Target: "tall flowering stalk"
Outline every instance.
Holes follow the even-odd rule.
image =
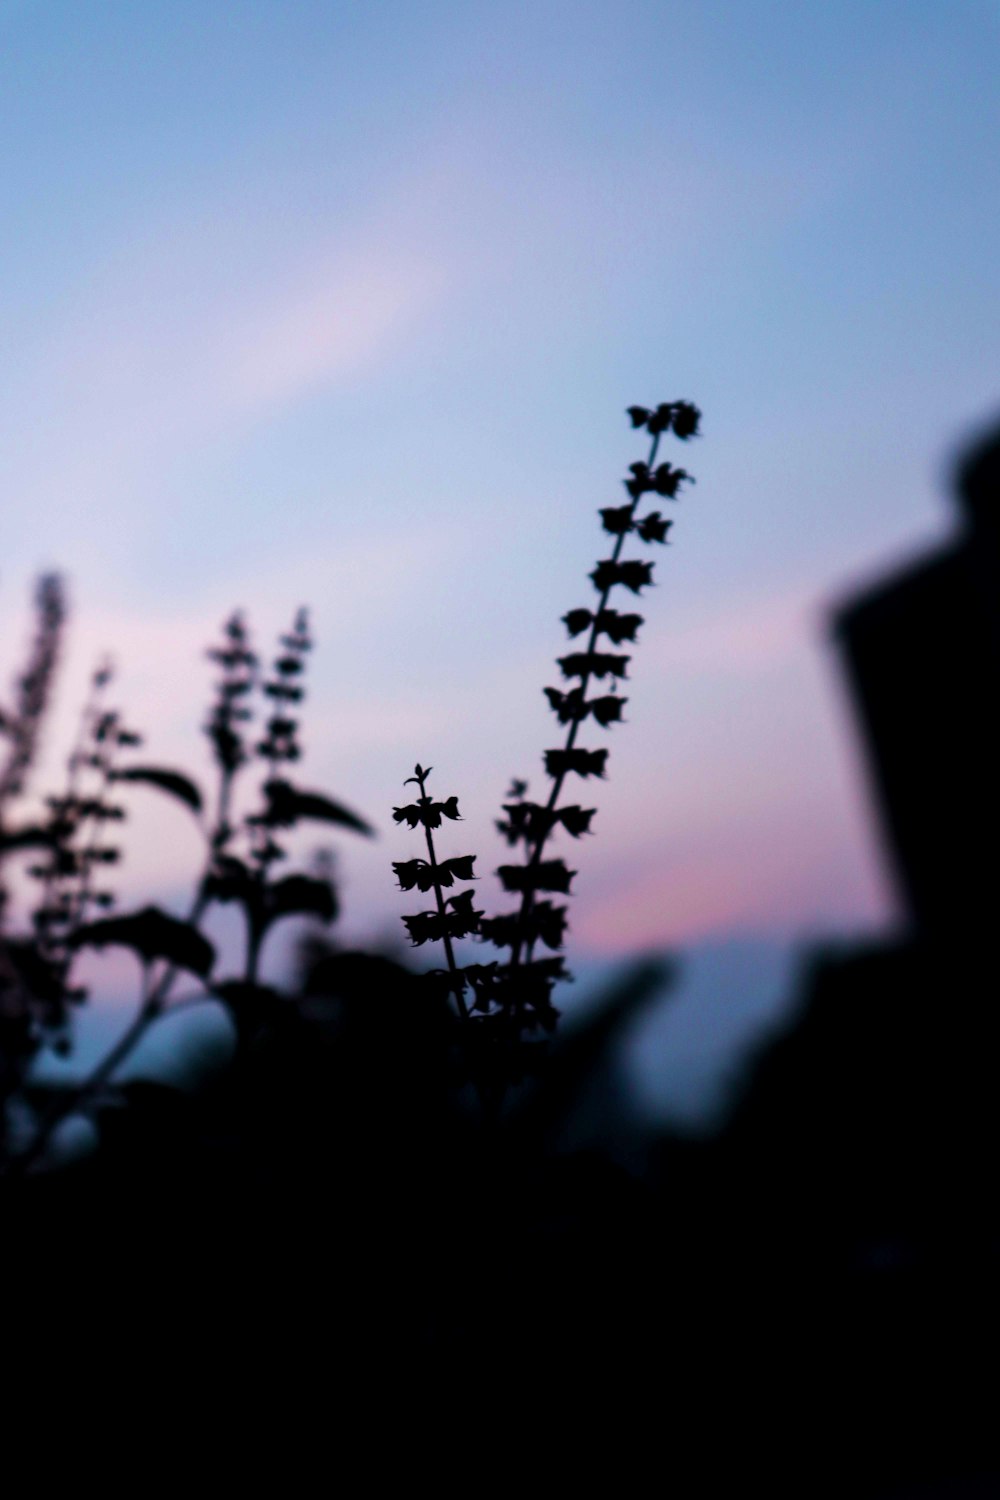
[[[618,692],[618,683],[626,679],[631,655],[605,649],[635,642],[643,616],[611,607],[613,591],[621,588],[637,596],[652,583],[653,561],[622,557],[627,538],[633,535],[646,547],[665,543],[673,521],[654,508],[638,514],[645,495],[676,501],[689,473],[657,460],[661,439],[668,433],[685,442],[698,433],[700,411],[688,401],[675,401],[651,409],[634,405],[627,410],[634,429],[644,429],[651,439],[647,457],[630,465],[625,484],[627,504],[600,509],[603,530],[615,539],[610,556],[600,560],[589,576],[598,597],[595,606],[572,609],[562,618],[571,640],[586,634],[586,646],[557,659],[564,681],[575,684],[568,688],[547,687],[543,690],[560,724],[568,726],[564,744],[544,752],[545,771],[553,783],[544,805],[527,799],[525,783],[514,783],[514,798],[503,806],[507,817],[498,826],[511,845],[524,848],[523,863],[502,865],[497,872],[506,891],[521,897],[518,909],[480,923],[483,938],[510,950],[502,1008],[507,1031],[514,1042],[538,1023],[551,1027],[555,1014],[550,1000],[553,983],[567,976],[562,957],[534,958],[538,944],[556,953],[563,945],[567,922],[566,906],[553,904],[552,896],[569,895],[574,874],[561,858],[547,858],[546,844],[558,827],[575,839],[590,831],[596,809],[559,804],[566,777],[605,777],[608,748],[586,748],[577,743],[581,727],[589,717],[603,730],[619,722],[627,699]],[[587,697],[594,680],[609,688]]]
[[[459,820],[457,795],[435,802],[426,791],[426,782],[432,768],[422,768],[418,762],[413,775],[404,784],[417,784],[419,791],[418,801],[393,809],[394,822],[407,824],[411,829],[423,826],[428,857],[392,863],[401,890],[434,891],[436,909],[402,917],[412,943],[417,947],[428,941],[442,941],[446,959],[445,987],[454,994],[463,1021],[470,1017],[465,998],[466,982],[471,982],[473,975],[457,966],[452,940],[478,933],[482,912],[473,910],[474,893],[472,889],[447,897],[443,893],[459,880],[472,880],[475,855],[464,855],[440,861],[437,856],[432,830],[442,827],[442,819]]]
[[[586,646],[557,659],[564,680],[574,686],[544,688],[551,708],[567,731],[563,744],[544,753],[545,770],[553,785],[544,804],[527,799],[527,782],[514,781],[497,826],[511,847],[523,848],[523,861],[502,865],[497,872],[506,892],[521,898],[517,908],[490,918],[472,910],[472,891],[445,900],[441,887],[452,884],[451,874],[471,879],[472,856],[437,865],[430,832],[445,817],[457,817],[457,802],[433,803],[423,790],[427,772],[415,768],[422,798],[410,807],[394,809],[396,821],[425,824],[430,860],[393,865],[403,889],[435,890],[438,910],[403,919],[415,945],[434,937],[444,942],[448,968],[436,975],[456,997],[461,1017],[475,1037],[478,1060],[500,1087],[520,1077],[532,1033],[553,1030],[558,1014],[550,999],[555,982],[568,976],[562,955],[568,909],[551,898],[570,895],[575,872],[561,859],[546,856],[547,842],[558,827],[575,839],[590,831],[596,809],[559,803],[566,777],[605,777],[608,750],[578,745],[579,728],[589,718],[604,730],[621,721],[626,698],[618,693],[618,684],[626,679],[631,655],[604,648],[634,643],[643,616],[611,607],[613,591],[622,588],[637,596],[652,583],[653,561],[622,556],[627,538],[634,535],[644,547],[666,543],[673,521],[654,507],[638,514],[646,495],[676,502],[684,483],[693,482],[687,471],[657,460],[661,439],[669,433],[684,443],[699,432],[700,412],[691,402],[675,401],[651,409],[634,405],[627,410],[634,429],[646,431],[651,441],[646,459],[632,463],[624,483],[629,501],[599,510],[604,531],[615,539],[610,556],[600,560],[589,576],[598,597],[595,605],[572,609],[562,618],[571,640],[586,634]],[[510,952],[507,962],[457,966],[450,938],[472,935]],[[593,681],[609,685],[588,698]],[[537,958],[538,945],[549,952]]]

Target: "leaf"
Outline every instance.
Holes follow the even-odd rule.
[[[544,755],[546,772],[553,778],[559,778],[572,771],[583,777],[595,775],[603,778],[608,754],[607,749],[591,750],[572,748],[547,750]]]
[[[547,836],[553,825],[556,815],[547,808],[534,802],[523,801],[504,805],[504,810],[509,816],[509,822],[500,829],[507,834],[509,843],[513,844],[522,839],[532,842],[537,842]]]
[[[620,536],[627,534],[634,529],[633,512],[632,504],[619,507],[602,508],[599,512],[601,516],[604,530],[613,535]]]
[[[680,485],[685,481],[695,482],[692,477],[684,469],[674,469],[668,462],[658,466],[653,475],[653,487],[658,494],[666,498],[676,498]]]
[[[551,706],[556,713],[561,723],[584,719],[589,711],[583,697],[582,688],[577,688],[567,693],[553,687],[547,687],[543,690]]]
[[[257,883],[249,868],[240,859],[230,856],[218,856],[215,861],[214,867],[205,878],[202,885],[202,894],[205,899],[226,903],[234,901],[241,901],[247,904],[256,900],[259,894]]]
[[[607,727],[610,723],[620,721],[622,709],[628,699],[615,695],[610,695],[589,701],[588,706],[595,719],[603,727]]]
[[[269,780],[263,789],[268,800],[267,821],[273,825],[286,826],[301,820],[319,821],[344,827],[368,837],[373,837],[376,830],[358,815],[322,794],[300,790],[283,780]]]
[[[641,588],[651,583],[653,563],[635,560],[616,562],[612,560],[605,560],[600,562],[590,576],[598,592],[606,593],[617,584],[621,584],[637,594]]]
[[[484,965],[467,965],[460,970],[461,977],[471,986],[474,996],[473,1010],[488,1011],[491,1002],[502,993],[506,976],[498,972],[498,963],[494,961]]]
[[[448,899],[445,904],[452,909],[446,917],[449,935],[456,937],[466,936],[478,931],[483,912],[474,910],[473,903],[475,894],[471,889]]]
[[[654,487],[651,475],[648,466],[644,463],[638,462],[630,465],[631,479],[623,481],[627,491],[634,499],[638,499],[641,495]]]
[[[454,857],[439,863],[438,868],[441,884],[450,886],[455,879],[462,880],[472,880],[476,878],[473,872],[473,866],[476,855]]]
[[[411,829],[415,829],[419,824],[423,824],[426,828],[433,829],[440,827],[442,816],[455,820],[460,820],[456,795],[443,802],[435,802],[428,797],[421,798],[419,802],[392,809],[394,821],[398,823],[406,821]]]
[[[472,908],[473,892],[468,891],[449,899],[446,905],[452,908],[443,915],[436,911],[425,911],[402,918],[414,945],[419,946],[428,941],[440,940],[445,936],[460,938],[477,932],[482,912]]]
[[[647,543],[665,543],[668,532],[673,523],[671,520],[663,518],[657,510],[649,514],[640,521],[637,528],[639,537]]]
[[[673,402],[672,411],[672,423],[675,436],[683,441],[698,434],[701,412],[694,404],[684,401]]]
[[[630,418],[632,427],[636,429],[644,426],[652,414],[649,410],[641,406],[630,406],[627,410],[627,414]]]
[[[547,987],[559,980],[570,980],[572,977],[565,968],[565,961],[563,957],[546,958],[533,961],[519,966],[526,981],[542,981]]]
[[[433,869],[427,860],[417,858],[409,861],[393,862],[392,866],[401,890],[407,891],[417,887],[422,893],[431,889],[433,882]]]
[[[29,825],[0,832],[0,853],[23,848],[43,848],[52,847],[58,840],[52,831],[38,826]]]
[[[144,964],[160,959],[205,978],[210,974],[215,958],[214,946],[191,924],[170,916],[157,907],[147,906],[139,911],[90,923],[78,928],[67,941],[72,948],[85,947],[124,946],[134,951]]]
[[[203,807],[202,795],[196,784],[186,776],[176,771],[153,767],[130,767],[125,769],[112,771],[110,777],[111,781],[147,784],[156,787],[183,802],[196,814],[200,814]]]
[[[434,887],[435,883],[442,887],[451,887],[456,880],[470,880],[475,878],[472,868],[476,855],[456,857],[440,862],[435,869],[428,861],[420,858],[404,862],[393,862],[393,869],[403,891],[416,888],[425,893]]]
[[[559,810],[557,815],[565,830],[575,837],[579,837],[583,834],[590,832],[590,823],[597,809],[586,810],[577,805],[565,807]]]
[[[480,934],[483,939],[492,943],[497,947],[512,947],[518,939],[520,913],[516,911],[491,918],[484,918],[480,925]]]
[[[558,663],[565,677],[570,678],[574,677],[585,678],[589,676],[600,678],[609,675],[619,679],[625,678],[630,656],[591,652],[578,652],[558,659]]]
[[[600,611],[596,619],[597,631],[606,635],[612,643],[618,645],[624,641],[635,642],[636,631],[643,622],[643,617],[637,614],[622,614],[612,608],[605,608]]]
[[[515,865],[501,866],[497,871],[505,890],[518,893],[541,890],[564,894],[570,894],[570,884],[576,872],[568,870],[562,860],[540,861],[532,865]]]
[[[592,624],[594,617],[591,611],[587,609],[580,608],[569,611],[561,620],[566,624],[570,637],[574,637],[582,632]]]
[[[393,808],[393,819],[397,824],[406,821],[410,829],[415,829],[421,820],[421,808],[416,804],[410,804]]]
[[[265,889],[265,909],[267,920],[272,921],[284,915],[313,915],[325,922],[330,922],[337,916],[338,904],[334,889],[329,880],[293,873]]]
[[[542,942],[551,949],[557,949],[562,946],[566,925],[566,907],[554,907],[550,901],[538,901],[523,915],[518,911],[483,920],[480,925],[481,935],[498,947],[513,947],[519,940],[527,943]]]
[[[443,935],[440,914],[431,910],[419,913],[403,916],[402,920],[408,932],[411,941],[414,946],[421,946],[424,942],[438,940]]]

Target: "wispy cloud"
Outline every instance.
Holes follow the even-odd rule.
[[[441,294],[447,281],[441,268],[398,251],[372,245],[316,273],[312,285],[281,299],[253,319],[242,333],[231,339],[217,377],[220,400],[231,402],[235,409],[255,412],[293,400],[315,387],[370,372]]]

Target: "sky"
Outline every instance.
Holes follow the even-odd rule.
[[[335,837],[349,940],[400,932],[391,862],[419,852],[390,816],[417,759],[465,814],[442,853],[475,853],[486,877],[504,854],[492,826],[512,775],[545,792],[541,750],[562,742],[541,694],[566,643],[559,616],[592,597],[586,573],[605,554],[596,510],[622,501],[625,466],[642,455],[623,408],[684,397],[703,408],[703,437],[663,454],[695,473],[647,596],[623,725],[608,734],[610,780],[596,786],[594,836],[577,847],[570,950],[599,959],[657,946],[740,940],[800,943],[884,927],[895,916],[829,620],[838,601],[950,533],[950,473],[960,445],[997,414],[999,7],[995,0],[839,0],[829,7],[775,0],[376,3],[0,0],[0,505],[0,681],[14,677],[29,638],[31,582],[42,569],[66,574],[73,615],[35,794],[58,780],[89,670],[110,650],[118,702],[146,737],[143,760],[211,775],[201,727],[213,680],[203,653],[234,606],[243,608],[264,653],[301,603],[310,605],[315,633],[299,780],[353,806],[379,828],[377,841]],[[200,870],[201,848],[183,809],[136,788],[120,888],[126,900],[183,909]]]

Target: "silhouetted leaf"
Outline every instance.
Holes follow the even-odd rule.
[[[654,487],[652,479],[648,465],[642,462],[636,462],[629,466],[631,478],[623,482],[628,492],[634,499],[638,499],[641,495]]]
[[[593,623],[594,617],[591,611],[587,609],[580,608],[569,611],[561,620],[566,624],[569,635],[573,637],[581,633]]]
[[[447,917],[449,935],[455,937],[467,936],[478,931],[483,912],[473,908],[474,892],[469,890],[447,899],[446,906],[451,909]]]
[[[402,920],[408,932],[411,941],[414,946],[421,946],[424,942],[440,940],[443,934],[443,927],[440,914],[433,911],[427,911],[403,916]]]
[[[578,837],[590,831],[590,823],[597,809],[586,810],[577,805],[560,808],[557,813],[558,819],[566,830],[574,837]]]
[[[53,831],[37,826],[30,825],[19,828],[0,831],[0,853],[25,848],[51,847],[58,841]]]
[[[482,965],[468,965],[461,969],[460,974],[472,989],[474,997],[473,1010],[487,1011],[492,1001],[503,991],[504,977],[498,970],[497,961]]]
[[[552,828],[556,816],[551,810],[537,803],[526,801],[521,801],[516,803],[504,804],[504,811],[508,813],[508,823],[501,829],[508,835],[508,841],[512,844],[523,838],[534,843],[545,837]]]
[[[300,820],[318,821],[344,827],[365,836],[374,837],[374,829],[358,815],[322,794],[299,790],[286,781],[274,779],[265,784],[264,791],[268,800],[267,821],[277,826],[288,826]]]
[[[637,614],[621,614],[615,609],[605,608],[598,613],[596,621],[598,634],[604,633],[616,646],[624,641],[635,642],[637,628],[643,623],[643,617]]]
[[[554,749],[545,751],[545,769],[552,778],[559,778],[572,771],[583,777],[595,775],[603,778],[608,754],[607,749],[591,750],[573,748],[568,750],[564,749]]]
[[[603,508],[598,512],[601,516],[604,530],[613,535],[622,536],[634,530],[633,509],[632,505],[626,505],[621,507],[613,507]]]
[[[652,477],[652,487],[658,495],[668,498],[675,499],[681,484],[685,481],[695,482],[692,477],[683,469],[674,469],[668,462],[658,466]]]
[[[516,982],[518,999],[522,1005],[531,1007],[539,1024],[548,1032],[554,1029],[559,1013],[551,1004],[551,988],[559,980],[571,981],[572,977],[566,969],[564,959],[560,956],[534,960],[520,965],[510,971],[512,982]]]
[[[148,906],[138,911],[122,916],[103,919],[78,928],[68,940],[71,947],[125,946],[135,952],[145,964],[160,959],[204,977],[210,975],[215,955],[213,946],[193,925],[170,916],[156,907]]]
[[[505,890],[509,892],[546,891],[562,894],[569,894],[571,881],[576,872],[568,870],[561,859],[533,864],[500,866],[497,871]]]
[[[598,592],[605,593],[617,584],[621,584],[637,594],[641,588],[651,584],[653,563],[644,561],[632,560],[616,562],[612,560],[605,560],[600,562],[590,576]]]
[[[197,814],[202,811],[203,803],[200,791],[193,781],[181,773],[166,769],[151,767],[130,767],[125,769],[111,772],[110,779],[117,782],[139,783],[154,786],[183,802]]]
[[[522,917],[520,910],[491,918],[484,918],[480,925],[481,936],[499,947],[514,947],[518,942],[531,943],[540,941],[553,950],[562,946],[566,925],[566,907],[554,907],[550,901],[540,901],[534,903]]]
[[[596,721],[603,727],[620,720],[623,707],[628,700],[616,695],[610,695],[589,701],[588,706]]]
[[[285,915],[314,915],[326,922],[332,921],[337,914],[338,906],[335,892],[330,882],[324,879],[294,873],[266,888],[266,914],[269,921]]]
[[[482,912],[473,910],[473,891],[468,891],[447,900],[446,906],[452,908],[443,915],[436,911],[427,911],[402,917],[413,945],[419,946],[428,941],[440,940],[446,935],[455,939],[477,933]]]
[[[608,675],[621,679],[625,678],[627,666],[631,658],[626,655],[618,655],[594,652],[579,652],[557,659],[565,678],[575,677],[584,678],[590,676],[601,678]]]
[[[641,406],[631,406],[627,409],[627,413],[631,420],[631,424],[633,428],[639,428],[645,425],[652,414],[649,410]]]
[[[408,891],[416,887],[422,892],[426,892],[433,887],[433,867],[425,859],[417,858],[412,860],[391,863],[401,890]]]
[[[441,886],[450,886],[455,879],[462,880],[471,880],[476,878],[473,872],[473,867],[476,855],[454,857],[439,863],[438,868]]]
[[[698,434],[701,415],[700,411],[694,404],[684,401],[673,402],[672,417],[672,423],[675,436],[682,440],[686,440],[693,436]]]
[[[425,893],[435,886],[435,868],[427,861],[419,858],[409,861],[392,863],[401,889],[408,890],[415,887]],[[437,866],[437,884],[444,888],[452,886],[456,879],[463,880],[475,879],[472,868],[476,856],[459,856],[440,862]]]
[[[218,856],[215,861],[214,866],[202,883],[202,895],[207,899],[224,903],[239,901],[247,904],[259,897],[259,886],[253,874],[244,862],[234,856]]]
[[[398,823],[405,821],[412,830],[420,824],[431,829],[440,828],[442,816],[456,821],[460,819],[456,795],[443,802],[435,802],[426,796],[416,803],[392,809],[394,821]]]
[[[648,543],[665,543],[668,531],[673,524],[671,520],[663,518],[659,512],[655,511],[646,516],[639,522],[637,530],[642,540]]]
[[[543,690],[561,723],[584,719],[588,712],[581,687],[566,693],[551,687],[547,687]]]

